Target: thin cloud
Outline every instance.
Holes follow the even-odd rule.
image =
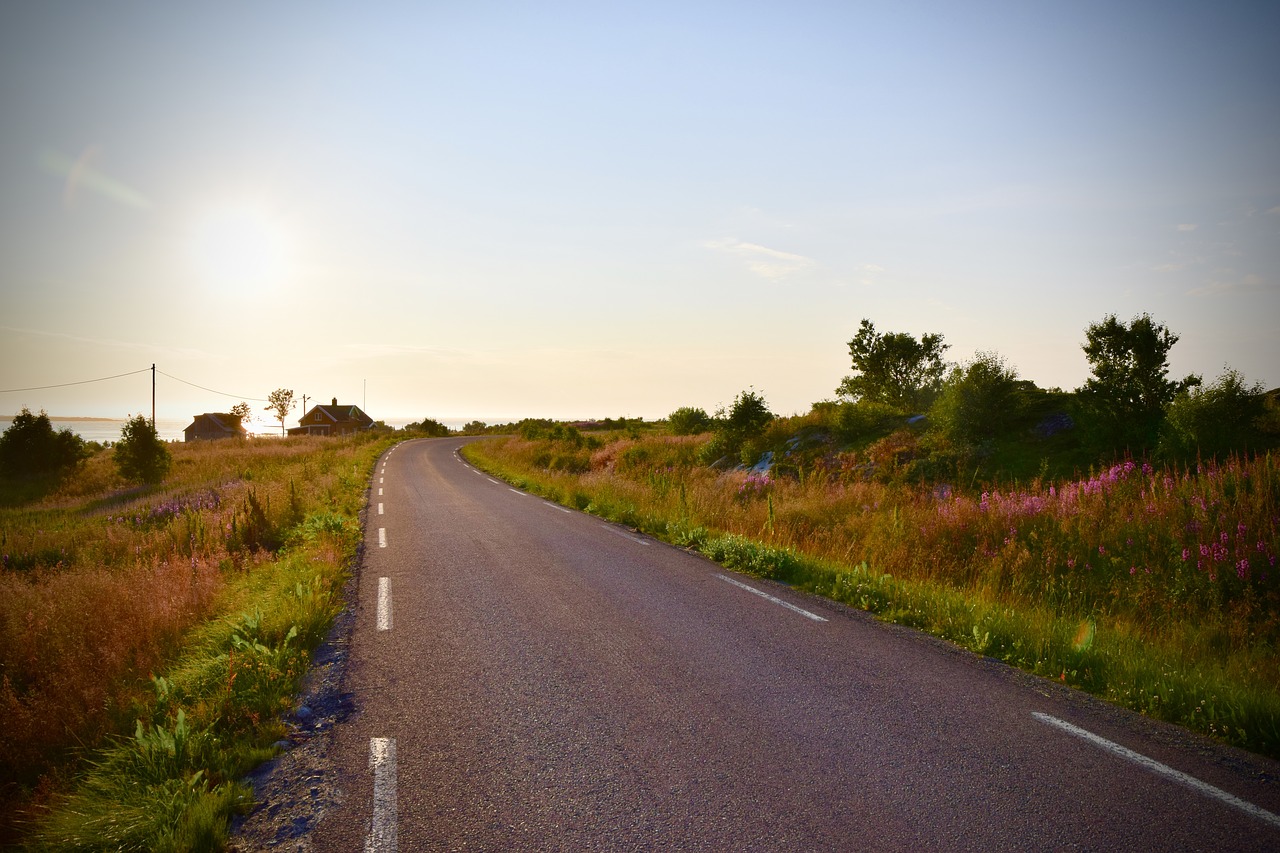
[[[813,260],[804,256],[730,238],[717,241],[709,241],[703,245],[707,248],[736,255],[744,259],[749,269],[754,273],[767,279],[776,280],[816,265]]]
[[[1276,206],[1266,211],[1266,214],[1273,215],[1280,215],[1280,206]]]
[[[1199,224],[1192,223],[1176,224],[1176,229],[1180,232],[1191,232],[1197,230]]]

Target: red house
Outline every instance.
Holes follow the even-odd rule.
[[[184,438],[186,442],[224,438],[234,438],[243,437],[247,434],[239,416],[226,413],[203,413],[195,416],[192,424],[184,429]]]
[[[369,429],[373,426],[374,421],[358,407],[353,405],[339,405],[335,396],[329,405],[316,405],[303,415],[298,426],[287,429],[288,435],[343,435],[352,434]]]

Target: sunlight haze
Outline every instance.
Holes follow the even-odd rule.
[[[114,417],[151,410],[150,364],[158,367],[157,416],[179,419],[249,401],[259,412],[272,389],[363,406],[375,420],[660,417],[683,405],[713,410],[752,386],[782,415],[831,397],[850,367],[847,345],[865,316],[880,330],[943,334],[953,362],[994,350],[1040,387],[1078,388],[1089,374],[1081,345],[1090,322],[1149,313],[1182,338],[1171,352],[1171,375],[1217,377],[1227,365],[1269,388],[1280,384],[1280,9],[1268,3],[643,3],[166,4],[45,2],[0,7],[0,411]],[[14,392],[129,373],[110,381]]]

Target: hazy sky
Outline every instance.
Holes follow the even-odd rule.
[[[1280,378],[1280,4],[1216,2],[683,2],[673,3],[6,3],[0,6],[0,390],[60,384],[159,366],[158,416],[182,418],[286,387],[323,401],[362,402],[375,419],[662,416],[683,404],[713,409],[753,385],[780,414],[805,411],[849,373],[848,342],[865,316],[881,330],[944,334],[955,362],[992,349],[1041,387],[1077,388],[1089,374],[1080,346],[1089,322],[1149,312],[1182,338],[1172,351],[1172,373],[1217,376],[1227,364],[1271,388]],[[0,394],[0,411],[45,407],[52,414],[117,416],[151,409],[149,374],[68,388]]]

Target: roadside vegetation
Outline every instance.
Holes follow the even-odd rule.
[[[385,432],[354,438],[235,440],[168,445],[157,441],[149,421],[132,418],[114,452],[81,445],[58,458],[72,461],[32,472],[7,469],[0,481],[0,684],[0,841],[39,850],[197,850],[223,847],[230,813],[249,804],[249,791],[238,781],[256,764],[273,755],[311,654],[343,605],[342,590],[360,541],[360,514],[373,461],[395,439]],[[22,430],[44,432],[23,420]],[[57,446],[76,443],[55,435]]]
[[[1094,370],[1090,384],[1074,392],[1043,390],[1024,380],[996,353],[979,353],[963,364],[944,365],[942,336],[879,335],[867,320],[850,346],[855,374],[840,384],[841,399],[819,402],[803,415],[775,418],[754,388],[714,414],[682,406],[663,424],[634,424],[607,433],[542,421],[526,421],[509,436],[469,445],[463,452],[479,467],[551,499],[634,527],[735,568],[832,598],[1148,714],[1272,757],[1280,757],[1280,463],[1275,453],[1280,426],[1275,393],[1265,394],[1229,369],[1208,387],[1197,377],[1168,380],[1165,355],[1177,338],[1147,316],[1124,324],[1111,317],[1087,330],[1086,356]]]

